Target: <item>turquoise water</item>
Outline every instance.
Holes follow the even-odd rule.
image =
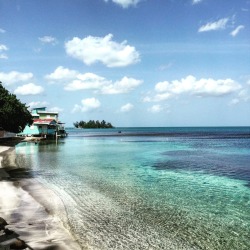
[[[71,229],[80,243],[88,249],[250,249],[250,128],[120,128],[109,130],[84,130],[68,129],[69,136],[57,142],[50,142],[37,144],[27,143],[21,143],[16,148],[19,164],[28,168],[39,180],[58,194],[65,204]]]

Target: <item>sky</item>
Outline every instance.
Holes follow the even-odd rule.
[[[68,127],[72,127],[75,121],[104,120],[117,127],[138,126],[250,126],[250,0],[73,0],[0,0],[0,80],[5,88],[15,95],[31,109],[37,107],[46,107],[50,111],[58,111],[60,120]]]

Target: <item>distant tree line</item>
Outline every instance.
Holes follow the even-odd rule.
[[[92,120],[87,121],[89,122],[82,121],[76,122],[72,124],[77,128],[113,128],[113,125],[110,123],[103,120],[101,122],[98,120],[96,121]]]

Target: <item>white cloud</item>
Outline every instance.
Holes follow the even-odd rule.
[[[235,98],[230,101],[229,106],[237,105],[240,101],[238,98]]]
[[[0,59],[8,59],[8,56],[5,54],[1,54],[1,51],[7,51],[8,49],[8,47],[6,45],[2,44],[0,44]]]
[[[161,65],[159,68],[160,71],[164,71],[172,67],[174,65],[171,63],[167,63],[169,64]]]
[[[78,59],[84,62],[85,64],[90,65],[97,62],[101,62],[108,67],[124,67],[129,65],[134,64],[140,61],[139,54],[133,46],[127,45],[127,41],[123,41],[122,43],[119,43],[112,41],[113,35],[109,34],[104,37],[97,37],[89,36],[85,38],[81,39],[76,37],[69,41],[65,44],[66,53],[74,58]]]
[[[75,105],[72,111],[73,113],[78,112],[87,112],[97,109],[101,106],[101,104],[99,100],[95,98],[86,98],[88,99],[84,99],[81,101],[81,105],[75,104]]]
[[[130,103],[128,103],[124,105],[120,108],[120,112],[124,112],[125,113],[131,111],[134,107],[134,105]]]
[[[112,0],[112,2],[113,2],[123,7],[123,8],[127,8],[131,6],[135,6],[142,0]],[[110,0],[105,0],[103,1],[107,2]]]
[[[230,103],[229,104],[230,106],[235,105],[241,102],[249,102],[250,100],[250,94],[248,89],[242,89],[238,94],[236,98],[232,99]]]
[[[45,78],[51,81],[60,81],[66,83],[64,89],[67,91],[90,90],[94,90],[99,93],[104,94],[119,94],[128,93],[132,91],[137,87],[142,84],[143,81],[128,77],[124,77],[120,80],[113,82],[103,77],[90,72],[82,74],[76,71],[72,70],[59,66],[55,71],[50,74],[46,75]],[[69,83],[68,80],[72,80]]]
[[[47,110],[53,112],[59,112],[57,113],[63,112],[64,109],[57,107],[52,107]]]
[[[210,22],[204,25],[199,28],[198,32],[205,32],[210,31],[221,30],[226,28],[226,24],[228,23],[229,19],[230,18],[224,18],[222,19],[221,19],[215,22]]]
[[[160,82],[155,85],[155,94],[153,95],[144,97],[143,102],[156,102],[163,101],[168,99],[182,94],[186,94],[193,95],[201,97],[215,96],[221,96],[230,94],[235,93],[242,88],[240,84],[231,79],[220,79],[216,80],[211,78],[206,79],[204,78],[198,80],[194,76],[190,75],[180,80],[175,80],[171,82],[167,81]]]
[[[238,90],[242,87],[237,83],[231,79],[223,79],[215,80],[210,78],[206,79],[202,78],[203,79],[197,80],[194,76],[190,75],[180,80],[175,80],[170,83],[169,81],[161,82],[157,83],[155,87],[156,92],[165,92],[175,94],[189,93],[194,95],[201,96],[219,96],[229,94]]]
[[[0,33],[5,33],[6,31],[4,29],[0,28]]]
[[[238,95],[238,96],[241,100],[245,102],[250,101],[250,94],[248,90],[246,89],[244,89],[240,91]]]
[[[14,90],[14,94],[21,95],[36,95],[40,94],[45,91],[44,90],[43,87],[36,85],[32,83],[28,83],[30,84],[27,84],[17,87],[15,91]]]
[[[83,74],[79,74],[77,75],[77,79],[74,80],[70,83],[66,85],[64,89],[68,91],[84,90],[89,89],[99,89],[106,84],[107,84],[111,83],[105,79],[105,78],[92,73],[87,73]]]
[[[101,76],[91,73],[86,73],[84,74],[78,74],[76,78],[76,79],[65,85],[64,89],[68,91],[86,90],[90,90],[91,89],[102,94],[122,94],[131,92],[133,90],[141,84],[142,84],[142,81],[137,79],[131,78],[125,76],[120,80],[113,83],[111,80],[107,80],[107,79]]]
[[[132,78],[124,77],[119,81],[117,81],[113,84],[106,85],[102,87],[101,92],[101,93],[106,94],[121,94],[128,93],[135,89],[137,87],[143,83],[141,82],[143,81]]]
[[[55,45],[57,43],[57,39],[53,37],[49,36],[46,36],[42,37],[37,38],[44,44],[50,44]]]
[[[55,71],[50,74],[46,75],[45,78],[51,81],[66,80],[73,79],[77,76],[78,72],[74,70],[72,70],[62,67],[64,66],[60,66],[56,68]]]
[[[244,29],[244,26],[242,25],[240,25],[234,29],[230,34],[231,36],[235,37],[240,31],[240,30]]]
[[[7,86],[12,84],[15,83],[28,81],[32,79],[33,78],[33,74],[31,73],[23,73],[15,71],[10,71],[12,72],[6,73],[0,72],[0,78],[3,84],[7,85]]]
[[[45,101],[42,102],[38,101],[36,102],[31,102],[26,106],[29,106],[29,109],[40,107],[45,107],[49,105],[49,103]],[[58,107],[52,107],[46,110],[49,110],[47,111],[56,112],[63,112],[63,109]]]
[[[201,0],[193,0],[192,2],[193,4],[197,4],[203,1]]]
[[[0,51],[7,51],[8,49],[6,45],[2,44],[0,44]]]
[[[151,102],[152,100],[152,98],[148,96],[146,96],[141,99],[143,103],[144,102]],[[149,94],[149,93],[148,92],[148,94]]]
[[[153,101],[157,102],[162,101],[164,101],[170,99],[173,95],[170,93],[163,93],[159,94],[156,94],[153,99]]]
[[[167,93],[163,93],[152,95],[152,93],[147,96],[145,96],[142,100],[142,102],[157,102],[164,101],[170,99],[173,95],[171,93],[165,92]]]
[[[0,54],[0,59],[8,59],[8,56],[5,54]]]
[[[162,111],[163,109],[164,108],[160,105],[154,105],[148,109],[148,111],[154,113],[158,113]]]

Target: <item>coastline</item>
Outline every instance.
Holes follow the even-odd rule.
[[[15,162],[15,156],[14,147],[4,146],[0,146],[0,216],[6,220],[8,224],[7,228],[15,233],[8,244],[13,243],[18,238],[26,243],[28,249],[60,249],[64,250],[68,249],[75,250],[82,249],[69,230],[67,215],[63,203],[57,195],[53,191],[46,188],[35,179],[29,177],[15,172],[18,169]],[[5,244],[4,242],[0,242],[0,248]],[[57,215],[60,213],[60,220]]]

